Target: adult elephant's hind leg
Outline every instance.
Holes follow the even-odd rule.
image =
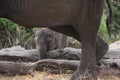
[[[81,38],[79,33],[77,32],[76,31],[73,27],[74,26],[67,25],[69,26],[61,26],[53,28],[51,28],[52,30],[62,33],[66,35],[71,36],[80,42],[81,42]],[[102,58],[104,56],[108,49],[108,45],[98,34],[96,37],[96,59],[98,60]]]
[[[98,60],[102,58],[104,56],[108,49],[108,45],[98,34],[96,37],[96,59]]]

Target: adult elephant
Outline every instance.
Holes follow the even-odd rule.
[[[38,26],[47,27],[51,28],[51,29],[62,33],[73,37],[82,42],[82,59],[80,65],[76,71],[74,73],[71,79],[72,80],[77,80],[79,76],[85,73],[87,74],[85,74],[87,77],[81,80],[96,80],[96,71],[97,73],[96,66],[96,60],[100,59],[104,55],[108,48],[108,46],[97,34],[98,29],[100,22],[102,14],[104,2],[104,0],[0,0],[0,17],[4,17],[12,20],[15,22],[28,27],[29,28],[34,26]],[[88,76],[89,74],[89,78]]]

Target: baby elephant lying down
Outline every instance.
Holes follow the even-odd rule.
[[[61,49],[67,46],[67,36],[66,36],[62,34],[51,30],[52,29],[45,28],[41,28],[37,30],[35,34],[36,47],[39,51],[40,55],[40,59],[42,59],[47,58],[46,53],[51,50],[56,49]]]

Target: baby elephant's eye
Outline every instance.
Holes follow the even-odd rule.
[[[48,37],[53,37],[53,35],[51,34],[49,34]]]

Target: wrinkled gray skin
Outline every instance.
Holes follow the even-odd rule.
[[[0,17],[4,17],[12,20],[15,22],[28,27],[29,28],[33,26],[38,26],[47,27],[51,28],[51,29],[73,37],[78,40],[81,41],[82,45],[82,59],[80,65],[76,71],[74,73],[71,78],[71,80],[77,80],[76,78],[80,75],[85,73],[86,72],[91,75],[91,78],[90,79],[88,78],[87,80],[96,80],[96,75],[97,77],[96,71],[97,73],[96,66],[96,60],[100,59],[104,55],[108,48],[107,44],[97,35],[97,33],[101,18],[103,9],[104,0],[0,0]],[[81,80],[85,80],[87,79],[83,79]]]
[[[40,55],[40,59],[44,59],[48,57],[46,55],[47,51],[49,51],[55,49],[61,49],[67,46],[67,36],[64,35],[57,32],[50,30],[52,29],[46,28],[41,28],[37,30],[35,34],[36,47],[39,51]]]

